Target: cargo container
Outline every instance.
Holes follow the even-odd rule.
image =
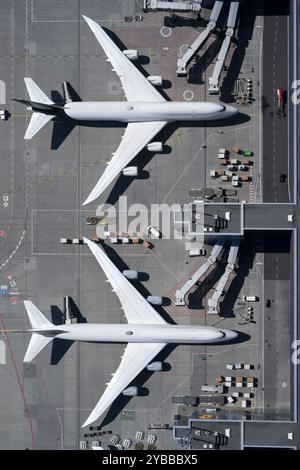
[[[255,302],[259,300],[259,298],[257,296],[253,295],[244,295],[243,297],[242,295],[242,300],[244,301]]]
[[[248,407],[252,404],[251,403],[249,400],[242,400],[241,403],[241,407],[244,408]]]
[[[247,182],[251,181],[251,177],[250,177],[247,175],[243,175],[242,174],[241,179],[243,182]]]
[[[220,385],[216,386],[212,386],[202,385],[201,388],[202,391],[213,392],[220,393],[224,393],[224,386]]]
[[[215,380],[217,384],[219,384],[223,382],[224,381],[224,377],[222,375],[218,375]]]

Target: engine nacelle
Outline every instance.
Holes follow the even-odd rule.
[[[122,274],[124,274],[122,275],[128,279],[134,280],[138,279],[138,271],[129,269],[127,270],[123,270]]]
[[[148,76],[147,79],[152,85],[157,86],[162,86],[163,80],[162,81],[162,76],[161,76],[155,75],[157,76]]]
[[[129,387],[122,391],[122,394],[125,396],[137,396],[138,394],[138,387],[134,386],[130,386],[132,387]]]
[[[163,369],[163,363],[159,361],[158,361],[151,363],[145,368],[149,371],[162,371]]]
[[[128,59],[133,60],[137,60],[138,56],[138,52],[139,51],[131,49],[133,50],[123,50],[123,53]]]
[[[161,306],[163,302],[163,300],[161,296],[156,296],[150,295],[147,297],[147,301],[151,304],[154,305]]]
[[[129,166],[131,167],[127,167],[122,170],[122,174],[125,176],[129,176],[134,177],[138,175],[138,167],[136,166]]]
[[[163,143],[161,142],[152,142],[147,145],[147,150],[151,152],[162,152],[163,148]]]

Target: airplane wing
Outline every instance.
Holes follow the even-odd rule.
[[[85,422],[82,427],[88,426],[99,418],[108,408],[119,395],[149,363],[166,345],[165,343],[129,343],[126,348],[119,367],[108,384],[106,389],[96,406]]]
[[[123,53],[105,32],[101,26],[86,16],[82,15],[85,20],[88,24],[92,31],[108,58],[107,61],[111,62],[114,71],[116,72],[120,79],[128,101],[150,101],[161,102],[166,101],[158,91],[153,86],[141,73]]]
[[[82,205],[86,205],[96,199],[119,174],[126,165],[133,159],[166,124],[166,121],[156,122],[144,122],[130,123],[128,124],[120,144],[112,159],[96,185],[88,197]]]
[[[96,244],[87,238],[83,238],[84,242],[88,245],[107,277],[114,291],[117,295],[121,303],[128,322],[130,324],[166,324],[165,321],[122,274],[111,261],[102,249]]]

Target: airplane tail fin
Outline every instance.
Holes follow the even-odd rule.
[[[42,350],[46,345],[54,339],[55,335],[61,331],[52,331],[54,326],[39,310],[31,301],[24,301],[24,303],[29,319],[32,329],[37,330],[37,331],[32,333],[32,336],[29,343],[23,362],[31,362]]]
[[[15,101],[20,102],[28,106],[30,106],[33,112],[31,119],[25,134],[24,139],[29,140],[36,134],[56,115],[58,111],[62,110],[65,104],[57,104],[50,100],[47,96],[30,77],[25,77],[24,79],[27,90],[30,100],[24,100],[14,99]]]

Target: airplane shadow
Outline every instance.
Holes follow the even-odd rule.
[[[125,396],[121,394],[114,402],[110,408],[99,426],[103,427],[109,425],[122,411],[128,403],[132,397]],[[154,372],[145,369],[127,386],[137,386],[139,390],[145,383],[151,377]],[[181,345],[173,344],[169,344],[150,362],[159,361],[163,362],[172,352],[176,347]],[[228,345],[240,344],[249,340],[251,336],[243,332],[237,331],[239,337],[229,341],[224,341],[217,344],[224,345],[230,346]],[[168,368],[164,369],[168,371]]]
[[[121,394],[114,402],[110,408],[102,421],[100,426],[102,427],[106,426],[112,422],[121,412],[128,403],[132,397],[125,396]],[[151,377],[154,372],[145,369],[127,386],[137,386],[139,390],[143,388],[144,383]],[[159,361],[164,362],[165,360],[171,353],[176,347],[177,345],[173,344],[169,344],[150,362]]]
[[[204,125],[208,128],[235,126],[236,125],[245,123],[249,121],[250,117],[243,113],[238,113],[238,114],[229,118],[216,121],[208,121],[201,123],[195,121],[175,122],[167,124],[163,130],[156,136],[156,139],[164,143],[164,151],[161,153],[165,155],[172,153],[172,149],[169,145],[165,145],[165,143],[174,133],[174,132],[180,128],[195,128]],[[117,179],[109,195],[106,200],[106,203],[113,205],[117,202],[119,198],[128,188],[132,182],[132,181],[137,178],[125,176],[121,174]],[[130,162],[130,166],[137,166],[140,172],[151,160],[156,153],[150,152],[145,148]],[[149,173],[147,171],[147,177],[149,177]]]
[[[147,78],[149,75],[142,66],[150,62],[149,58],[147,58],[148,60],[147,62],[145,56],[139,56],[137,60],[133,62],[137,69],[141,72],[143,76]],[[121,50],[125,50],[129,48],[126,46],[114,32],[104,27],[103,29],[104,29],[106,33]],[[159,91],[162,95],[167,101],[170,101],[170,99],[166,93],[164,91],[163,87],[159,87]]]
[[[58,364],[70,348],[74,342],[74,341],[59,339],[53,339],[52,346],[50,365],[54,365]],[[64,321],[63,314],[59,307],[55,305],[51,305],[51,313],[52,323],[55,325],[64,325]],[[69,303],[70,310],[73,316],[77,319],[77,323],[87,323],[86,318],[82,316],[81,312],[72,298],[70,298]]]
[[[113,248],[108,245],[103,243],[102,246],[104,250],[107,255],[121,272],[125,270],[130,268],[118,254]],[[149,279],[149,275],[147,273],[141,273],[142,275],[142,279],[141,279],[139,274],[138,279],[130,281],[137,291],[146,299],[148,295],[153,295],[148,290],[141,282],[144,276],[147,274],[147,280]],[[171,324],[175,324],[174,320],[173,320],[163,308],[162,306],[158,306],[154,305],[156,306],[152,306],[160,315],[164,320]]]

